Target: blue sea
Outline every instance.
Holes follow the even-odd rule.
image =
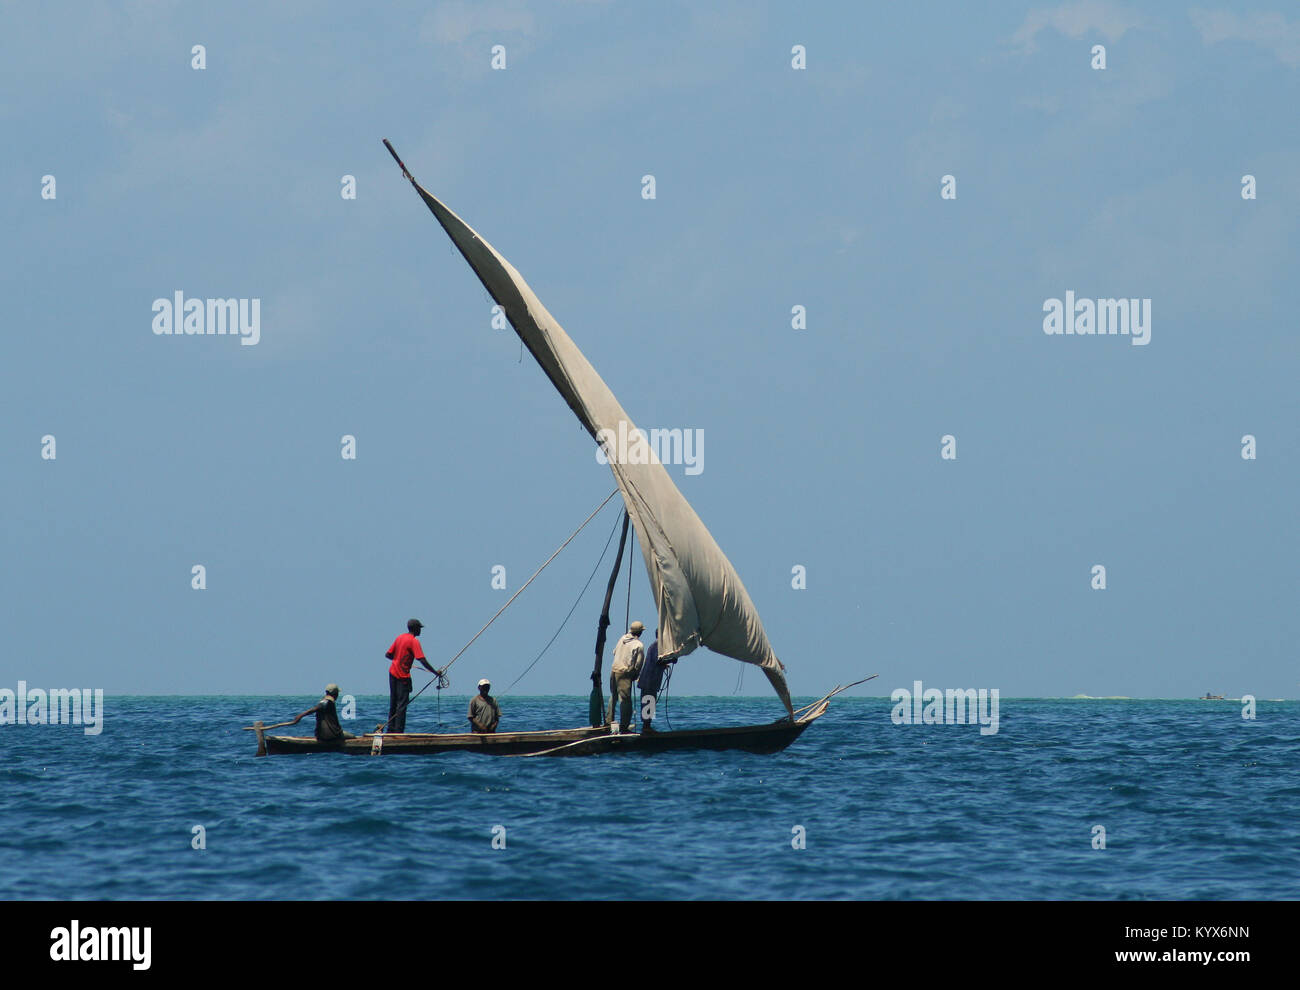
[[[775,755],[699,752],[558,759],[495,758],[472,754],[373,757],[336,754],[255,758],[255,736],[239,726],[286,719],[314,703],[315,697],[109,697],[102,735],[89,736],[78,726],[0,726],[0,897],[7,899],[1184,899],[1300,898],[1300,702],[1259,702],[1255,720],[1244,720],[1240,703],[1181,700],[1003,700],[997,734],[981,735],[978,725],[895,725],[887,698],[841,698],[787,750]],[[666,714],[673,728],[766,722],[780,714],[772,698],[670,698]],[[567,727],[586,723],[586,697],[503,697],[503,729]],[[387,697],[362,697],[349,730],[363,733],[386,715]],[[418,700],[407,723],[412,731],[436,731],[438,706]],[[459,732],[466,697],[442,699],[443,726]],[[311,734],[312,718],[285,732]]]

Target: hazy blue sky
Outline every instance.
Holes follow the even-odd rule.
[[[417,177],[492,242],[523,274],[642,426],[704,431],[703,472],[670,471],[743,577],[798,696],[877,671],[870,694],[902,686],[997,687],[1004,695],[1297,696],[1297,316],[1300,12],[1290,4],[735,4],[489,3],[5,5],[0,16],[3,337],[0,346],[0,686],[102,687],[113,693],[315,693],[329,680],[356,694],[386,692],[384,650],[412,614],[423,619],[429,657],[445,661],[504,601],[490,570],[504,564],[512,592],[614,486],[584,432],[512,332],[490,328],[490,300],[380,145],[388,136]],[[504,688],[554,632],[594,565],[616,516],[612,504],[451,671],[458,693],[485,674]],[[1066,294],[1152,299],[1151,339],[1045,335],[1043,303]],[[260,340],[154,335],[152,303],[185,295],[261,299]],[[585,694],[606,563],[558,643],[515,692]],[[742,666],[701,649],[678,665],[675,693],[731,693]],[[631,616],[654,622],[644,569],[637,559]],[[769,692],[758,670],[746,669],[743,691]],[[956,437],[957,459],[940,459],[942,436]],[[191,589],[193,565],[206,566],[207,590]],[[356,460],[340,457],[342,435],[356,436]],[[794,305],[807,307],[807,330],[791,329]],[[356,200],[340,197],[342,176],[356,176]],[[957,199],[940,198],[942,176],[955,176]],[[1256,176],[1257,199],[1242,199],[1242,176]],[[807,567],[807,589],[791,588],[793,566]],[[1093,565],[1106,566],[1106,590],[1091,588]],[[505,46],[506,69],[491,69],[492,45]],[[806,70],[792,69],[792,46],[806,46]],[[1257,459],[1241,457],[1244,434],[1256,436]]]

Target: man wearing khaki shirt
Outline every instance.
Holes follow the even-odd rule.
[[[616,703],[619,710],[619,732],[629,732],[632,713],[632,687],[642,667],[644,660],[644,647],[639,638],[645,627],[641,621],[632,621],[629,632],[621,637],[615,648],[610,677],[610,702],[607,724],[613,726]]]

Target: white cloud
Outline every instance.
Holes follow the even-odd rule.
[[[425,18],[420,31],[422,40],[432,40],[442,44],[458,44],[475,34],[490,32],[532,35],[536,28],[533,14],[519,2],[485,3],[468,3],[463,1],[440,5],[435,12]]]
[[[1009,41],[1026,55],[1037,50],[1036,37],[1045,29],[1052,29],[1071,38],[1080,38],[1090,33],[1102,35],[1108,43],[1118,41],[1128,30],[1143,26],[1144,21],[1138,13],[1106,0],[1074,0],[1052,9],[1033,9]]]
[[[1205,44],[1210,45],[1224,41],[1244,41],[1258,45],[1270,51],[1283,63],[1292,67],[1300,66],[1300,20],[1290,25],[1281,13],[1257,13],[1244,17],[1230,11],[1212,11],[1193,9],[1189,14]]]

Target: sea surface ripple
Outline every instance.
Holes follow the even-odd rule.
[[[321,755],[254,758],[255,738],[240,725],[283,720],[313,703],[315,698],[108,697],[102,735],[88,736],[77,726],[0,726],[0,897],[11,899],[1274,899],[1300,897],[1297,841],[1300,818],[1300,702],[1260,702],[1253,722],[1236,702],[1006,699],[997,734],[981,735],[978,725],[895,725],[887,698],[841,698],[786,751],[773,755],[701,752],[522,760],[455,753],[430,757]],[[765,722],[779,714],[770,698],[671,698],[667,714],[674,728]],[[503,728],[556,728],[584,724],[587,702],[582,697],[505,697]],[[386,698],[362,697],[351,732],[371,727],[386,714]],[[435,731],[439,709],[421,698],[407,723],[413,731]],[[442,700],[444,731],[459,731],[466,698]],[[505,849],[492,847],[496,826],[504,826]],[[1105,829],[1105,849],[1094,848],[1095,826]],[[286,732],[310,734],[311,717]]]

